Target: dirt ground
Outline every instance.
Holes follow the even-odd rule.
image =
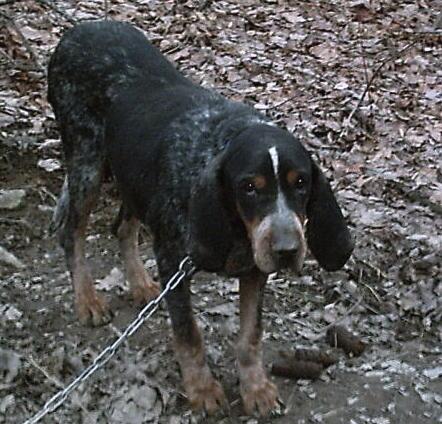
[[[284,405],[271,418],[245,417],[240,400],[234,353],[238,327],[238,282],[200,273],[193,280],[195,311],[204,333],[212,370],[224,385],[230,405],[229,412],[210,418],[190,413],[181,385],[178,368],[173,357],[168,319],[164,305],[121,349],[114,359],[87,381],[55,412],[41,421],[47,423],[290,423],[395,424],[442,423],[442,301],[441,266],[442,252],[442,129],[441,18],[439,1],[256,1],[152,1],[109,1],[108,17],[136,23],[187,75],[233,99],[249,102],[297,135],[316,156],[330,179],[356,239],[355,253],[343,270],[331,274],[321,270],[310,256],[300,278],[284,273],[272,276],[267,286],[264,308],[264,354],[267,365],[280,360],[280,352],[300,347],[326,349],[325,330],[336,322],[345,326],[368,344],[361,357],[350,357],[339,351],[338,360],[315,381],[274,378]],[[112,342],[136,315],[124,279],[116,242],[109,230],[118,205],[118,195],[110,183],[106,186],[100,204],[92,217],[87,246],[98,287],[107,296],[115,316],[111,324],[98,328],[84,328],[77,322],[73,306],[73,294],[61,250],[47,228],[64,177],[58,132],[45,95],[45,68],[48,57],[62,33],[76,21],[104,17],[104,2],[78,1],[0,1],[0,190],[24,189],[25,195],[18,207],[0,210],[0,245],[25,265],[0,263],[0,423],[21,423],[39,410],[49,398],[79,374],[105,346]],[[141,236],[144,264],[157,276],[148,231]]]

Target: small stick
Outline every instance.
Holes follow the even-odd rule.
[[[352,313],[354,309],[360,305],[363,299],[362,295],[346,312],[346,313],[339,318],[333,322],[326,326],[321,329],[321,333],[327,332],[329,329],[334,327],[345,319]]]
[[[32,60],[40,72],[44,72],[44,69],[39,60],[31,45],[23,34],[19,27],[16,24],[12,18],[8,17],[8,20],[11,26],[14,30],[21,40],[26,49],[29,53],[31,57]]]
[[[58,6],[53,3],[55,3],[54,1],[44,0],[36,0],[40,3],[52,9],[57,13],[63,17],[74,26],[77,23],[75,19],[66,12],[58,7]]]
[[[321,373],[323,369],[322,365],[315,362],[307,361],[297,361],[289,364],[274,363],[271,369],[271,373],[276,376],[284,377],[294,379],[306,379],[315,380],[319,378]]]
[[[359,40],[359,41],[361,52],[362,59],[364,67],[364,76],[366,84],[368,84],[369,80],[367,65],[367,61],[363,44],[361,40]],[[359,24],[359,28],[361,28],[361,24]]]
[[[20,0],[0,0],[0,6],[2,6],[15,3],[15,2],[22,1]]]
[[[355,261],[358,261],[368,267],[377,272],[379,278],[379,276],[380,276],[385,279],[388,279],[387,275],[379,268],[369,262],[366,261],[358,257],[355,257]]]
[[[60,380],[53,376],[44,368],[37,363],[32,356],[27,357],[28,361],[28,362],[44,375],[46,379],[53,383],[56,387],[60,389],[64,389],[65,387]],[[87,416],[91,416],[89,412],[82,403],[77,400],[79,399],[73,398],[72,400],[74,404],[80,408]]]
[[[342,348],[347,355],[360,356],[364,351],[366,346],[364,342],[358,337],[349,332],[348,330],[341,326],[331,327],[327,332],[326,337],[329,344],[333,347]]]
[[[361,283],[366,289],[370,291],[373,296],[374,296],[378,303],[381,303],[382,301],[380,297],[376,291],[372,287],[367,284],[363,282],[361,282]]]
[[[1,224],[16,225],[21,225],[25,227],[29,230],[33,230],[33,228],[29,222],[25,219],[23,218],[19,219],[7,218],[1,218],[0,216],[0,222]]]
[[[281,106],[292,100],[296,98],[296,95],[292,96],[291,96],[280,102],[272,105],[267,106],[261,110],[269,111],[268,110],[278,109]]]
[[[32,356],[30,356],[27,358],[30,364],[43,374],[46,378],[48,380],[54,384],[57,388],[63,389],[64,385],[55,377],[49,374],[49,372],[44,368],[37,363]]]
[[[418,38],[412,42],[408,44],[396,53],[382,60],[378,67],[374,71],[359,99],[357,103],[349,115],[344,121],[344,124],[340,134],[339,135],[337,141],[340,141],[347,132],[348,128],[353,117],[356,112],[360,107],[373,83],[376,78],[380,73],[384,66],[389,62],[396,59],[404,52],[416,44],[419,40]]]
[[[318,363],[325,368],[334,364],[337,362],[337,357],[333,354],[322,351],[316,349],[312,350],[308,349],[295,349],[297,350],[287,352],[285,351],[280,351],[279,354],[287,360],[292,361],[302,361]]]
[[[104,0],[104,20],[108,20],[108,16],[109,10],[108,0]]]

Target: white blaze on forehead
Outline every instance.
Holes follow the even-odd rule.
[[[272,146],[268,151],[272,162],[273,168],[275,175],[276,178],[278,178],[279,164],[279,160],[278,153],[275,146]]]
[[[283,215],[291,213],[287,205],[285,198],[283,194],[278,187],[278,193],[276,202],[277,210],[278,214]]]

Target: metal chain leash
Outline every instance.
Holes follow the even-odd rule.
[[[69,396],[76,388],[90,377],[94,373],[101,368],[113,357],[120,346],[123,343],[157,310],[161,301],[169,291],[173,290],[180,284],[183,279],[191,276],[195,273],[196,269],[188,255],[181,262],[176,273],[170,279],[161,293],[141,310],[136,318],[132,321],[121,335],[110,345],[105,348],[86,369],[67,386],[56,394],[46,402],[43,408],[31,418],[27,420],[24,424],[34,424],[41,420],[44,416],[55,411]]]

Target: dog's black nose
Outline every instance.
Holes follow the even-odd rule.
[[[275,254],[279,269],[280,268],[284,268],[288,267],[293,264],[297,249],[288,249],[283,250],[279,250],[275,251]]]

